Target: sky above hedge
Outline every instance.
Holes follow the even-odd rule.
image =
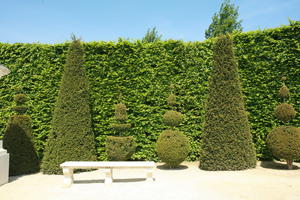
[[[1,8],[0,17],[1,21],[0,42],[14,43],[21,42],[61,43],[70,38],[71,32],[80,37],[85,41],[96,41],[100,40],[109,41],[116,41],[120,37],[134,39],[141,39],[144,35],[148,28],[156,26],[163,39],[178,39],[186,41],[191,41],[204,40],[204,32],[211,22],[211,18],[214,13],[218,11],[223,0],[131,0],[41,0],[15,0],[11,1],[5,0],[0,0]],[[300,20],[300,0],[231,0],[235,5],[239,6],[240,19],[243,19],[242,25],[245,31],[277,27],[284,24],[288,24],[288,17],[294,20]]]

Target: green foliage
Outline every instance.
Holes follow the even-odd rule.
[[[144,43],[151,43],[156,42],[161,40],[162,35],[159,35],[157,29],[156,31],[156,27],[154,27],[152,28],[147,30],[147,32],[143,38],[142,41]]]
[[[189,143],[188,139],[182,132],[175,130],[164,130],[160,135],[157,141],[157,152],[160,159],[167,164],[170,168],[176,167],[182,162],[185,160],[188,155],[189,151]]]
[[[10,176],[13,176],[25,174],[37,172],[39,169],[39,162],[35,148],[32,139],[33,141],[31,122],[31,118],[27,115],[23,115],[28,107],[24,106],[26,95],[24,94],[17,94],[15,97],[16,104],[20,107],[25,108],[21,111],[19,111],[17,115],[13,115],[10,119],[4,133],[3,142],[3,147],[9,152],[10,156],[9,172]]]
[[[106,140],[107,148],[107,155],[109,160],[116,161],[125,161],[130,159],[136,148],[136,144],[133,137],[131,136],[126,136],[128,137],[122,136],[124,137],[116,136],[107,136],[107,142]]]
[[[73,41],[70,45],[68,53],[57,100],[54,108],[54,112],[52,122],[52,128],[45,149],[44,157],[42,163],[42,169],[45,174],[61,174],[60,164],[66,161],[77,161],[96,160],[94,137],[91,127],[91,118],[89,100],[88,84],[83,66],[84,52],[81,43],[78,39],[73,39]]]
[[[182,121],[182,114],[178,112],[173,110],[170,110],[166,112],[163,116],[163,120],[166,125],[174,127],[174,126],[178,126]]]
[[[277,127],[272,130],[267,137],[267,143],[274,156],[279,159],[292,160],[300,159],[300,128],[288,126],[280,126],[282,127]]]
[[[200,168],[207,170],[238,170],[256,167],[256,159],[254,146],[252,143],[252,138],[246,112],[244,106],[244,102],[242,94],[242,90],[239,78],[237,62],[235,61],[232,41],[229,35],[223,35],[218,38],[213,48],[214,52],[213,58],[214,62],[214,66],[209,84],[209,92],[206,105],[203,137],[200,158]]]
[[[292,105],[291,104],[283,103],[279,105],[275,108],[275,109],[274,113],[277,118],[282,121],[286,123],[292,120],[296,115],[296,113]]]
[[[205,38],[217,37],[217,36],[228,33],[232,33],[235,31],[241,32],[242,31],[241,20],[238,21],[238,17],[239,15],[238,11],[238,7],[235,7],[233,3],[232,5],[229,0],[224,0],[219,11],[219,13],[215,13],[213,17],[212,18],[212,22],[209,26],[208,28],[205,32]]]
[[[211,52],[212,39],[202,42],[161,41],[154,43],[147,43],[122,41],[117,43],[107,42],[95,42],[83,43],[85,54],[85,61],[84,65],[89,79],[92,121],[97,147],[97,155],[100,160],[107,160],[106,147],[106,135],[114,135],[114,130],[110,127],[114,120],[111,106],[117,103],[116,91],[122,90],[126,104],[130,109],[128,123],[133,124],[129,134],[134,136],[137,143],[137,152],[131,157],[135,160],[158,160],[156,152],[156,142],[160,132],[166,128],[162,120],[162,115],[170,108],[166,103],[166,98],[169,94],[168,83],[175,83],[180,87],[176,88],[176,94],[181,98],[176,110],[184,114],[186,120],[181,123],[179,127],[189,139],[190,149],[188,160],[197,160],[199,156],[199,147],[203,130],[202,123],[204,119],[204,99],[207,93],[208,77],[211,71],[212,50]],[[257,156],[261,159],[271,159],[272,155],[268,151],[265,143],[267,135],[274,126],[278,126],[282,123],[274,118],[273,111],[279,100],[277,92],[281,85],[279,78],[288,74],[289,78],[286,82],[293,94],[288,103],[293,104],[296,111],[300,112],[300,86],[300,67],[299,49],[300,25],[282,27],[274,29],[237,34],[233,35],[236,57],[239,64],[239,70],[243,85],[243,90],[254,142],[257,150]],[[30,101],[28,113],[31,117],[35,144],[41,159],[45,146],[46,140],[49,136],[53,110],[59,87],[69,43],[52,45],[46,44],[10,44],[0,43],[0,62],[13,72],[1,78],[0,97],[0,139],[3,135],[5,126],[10,116],[13,104],[11,100],[15,93],[11,88],[16,85],[22,86]],[[300,124],[300,114],[288,125],[295,126]]]

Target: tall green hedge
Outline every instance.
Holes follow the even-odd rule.
[[[95,132],[98,157],[102,160],[106,160],[105,145],[105,135],[113,134],[110,126],[113,118],[111,108],[117,101],[117,91],[121,90],[125,97],[124,101],[130,109],[129,118],[132,125],[131,134],[136,137],[138,147],[133,159],[157,160],[155,149],[155,142],[160,132],[166,128],[162,121],[161,116],[167,110],[165,99],[167,95],[167,85],[171,82],[178,84],[177,94],[182,96],[178,111],[185,113],[185,119],[179,128],[189,137],[191,150],[188,159],[195,160],[200,156],[198,151],[202,133],[202,125],[204,114],[204,101],[207,93],[208,77],[211,71],[212,53],[212,40],[207,40],[203,42],[186,42],[169,40],[149,44],[124,41],[116,43],[110,42],[94,42],[84,43],[85,55],[85,66],[89,77],[92,108],[92,116],[93,132]],[[274,127],[281,124],[272,115],[272,111],[278,101],[276,93],[280,83],[278,78],[285,72],[289,78],[287,82],[293,92],[293,101],[296,111],[300,112],[300,60],[299,56],[300,25],[284,27],[262,31],[258,31],[238,34],[233,36],[236,56],[239,64],[246,104],[258,158],[269,159],[271,155],[267,152],[265,141],[267,133]],[[11,87],[17,85],[23,86],[31,101],[30,115],[33,121],[33,129],[36,140],[35,144],[41,157],[50,128],[50,123],[53,111],[55,99],[57,95],[66,54],[69,43],[52,45],[38,44],[10,44],[0,43],[0,63],[11,69],[12,73],[0,79],[0,134],[3,135],[3,131],[11,112],[13,93]],[[300,114],[290,123],[295,126],[299,126],[300,120]]]

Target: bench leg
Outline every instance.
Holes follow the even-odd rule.
[[[154,181],[153,174],[153,169],[149,168],[148,170],[147,168],[146,174],[147,172],[147,176],[146,181]]]
[[[113,170],[111,169],[105,169],[105,184],[111,184],[113,181]]]
[[[70,187],[72,185],[73,181],[73,169],[67,168],[63,168],[64,180],[64,186],[66,187]]]

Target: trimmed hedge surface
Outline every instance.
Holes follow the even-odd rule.
[[[113,135],[110,125],[113,119],[112,106],[118,102],[118,91],[122,91],[126,105],[131,108],[128,114],[128,122],[132,124],[129,134],[135,137],[137,144],[137,151],[132,157],[136,160],[157,160],[155,144],[160,132],[166,128],[161,117],[168,108],[165,100],[168,94],[167,86],[171,83],[175,84],[177,94],[182,97],[178,107],[178,112],[185,113],[185,117],[179,128],[189,137],[190,145],[190,152],[188,160],[198,160],[204,114],[204,104],[207,92],[208,78],[211,70],[212,54],[211,48],[213,40],[207,40],[203,42],[186,42],[169,40],[155,43],[148,43],[121,41],[117,43],[109,42],[95,42],[83,43],[85,54],[85,66],[88,74],[90,87],[93,131],[96,137],[97,155],[100,160],[106,160],[105,145],[106,135]],[[276,93],[281,84],[279,78],[286,74],[289,78],[287,82],[293,97],[289,103],[294,104],[296,112],[300,112],[300,57],[300,25],[284,27],[262,31],[258,31],[238,34],[233,36],[236,58],[238,60],[245,98],[246,108],[252,128],[252,133],[257,152],[257,156],[262,159],[270,159],[271,156],[266,147],[266,135],[274,127],[282,124],[272,116],[273,109],[277,104],[279,98]],[[0,43],[0,63],[6,66],[11,70],[11,74],[1,78],[0,93],[0,135],[3,135],[3,131],[11,113],[12,107],[13,91],[11,87],[22,86],[30,99],[31,105],[29,114],[32,118],[35,140],[34,142],[41,158],[50,129],[50,122],[52,117],[55,99],[57,96],[66,55],[69,43],[52,45],[40,44],[10,44]],[[300,115],[299,115],[289,124],[299,127]]]

